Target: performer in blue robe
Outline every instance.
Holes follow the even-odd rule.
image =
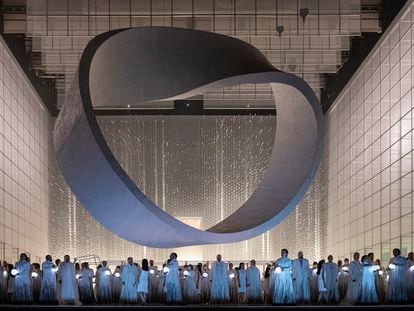
[[[57,268],[55,264],[53,263],[51,255],[46,255],[46,261],[42,263],[42,267],[43,275],[40,294],[40,304],[57,304],[58,302],[57,298],[56,285],[56,276]]]
[[[359,299],[361,286],[362,276],[362,266],[359,260],[360,255],[357,251],[353,256],[354,260],[350,263],[349,267],[348,282],[348,287],[346,293],[345,300],[344,298],[344,303],[349,304],[354,304],[358,303]]]
[[[78,287],[76,277],[75,268],[74,264],[70,260],[69,254],[64,256],[64,262],[60,263],[57,277],[58,281],[61,285],[61,291],[60,304],[80,304],[79,300]]]
[[[185,302],[185,303],[190,304],[194,304],[198,302],[198,291],[197,286],[198,280],[197,276],[198,276],[194,270],[192,265],[191,264],[187,266],[187,272],[185,276],[183,294]]]
[[[21,304],[29,304],[33,303],[32,289],[31,280],[31,265],[26,254],[22,253],[20,256],[20,261],[16,262],[15,267],[17,271],[15,278],[15,284],[14,303]]]
[[[339,295],[337,279],[338,277],[338,272],[339,272],[337,264],[333,262],[333,256],[329,254],[328,258],[328,262],[324,263],[323,270],[325,271],[326,277],[326,282],[325,286],[327,290],[327,295],[328,303],[337,303],[339,300]]]
[[[165,299],[167,304],[183,304],[183,299],[179,276],[179,265],[177,259],[177,253],[171,253],[169,260],[168,258],[166,269],[165,284],[164,288],[165,292]]]
[[[97,273],[96,274],[98,279],[99,279],[98,283],[97,294],[97,302],[101,304],[109,304],[112,302],[111,283],[111,271],[109,267],[108,268],[107,263],[108,262],[104,261],[102,263],[102,267],[98,269]]]
[[[89,304],[95,302],[95,300],[93,290],[92,280],[94,276],[94,274],[93,270],[89,268],[89,266],[88,262],[84,262],[83,261],[81,270],[79,271],[78,278],[78,283],[80,299],[83,305]]]
[[[247,278],[244,263],[240,263],[238,269],[236,269],[237,282],[237,287],[238,303],[245,303],[246,293]]]
[[[309,303],[310,299],[310,289],[309,284],[310,272],[309,263],[308,259],[303,258],[303,252],[299,251],[298,254],[298,258],[292,261],[292,275],[293,283],[295,294],[296,302],[303,304]]]
[[[220,304],[226,303],[230,301],[229,290],[228,272],[227,263],[223,262],[220,254],[218,254],[216,258],[217,260],[212,265],[210,276],[211,284],[211,292],[210,299],[211,303]]]
[[[286,305],[291,305],[296,304],[296,301],[293,286],[291,273],[292,265],[292,261],[288,257],[288,249],[281,249],[281,258],[277,259],[275,263],[275,270],[276,274],[275,281],[275,287],[272,304],[279,305],[281,304]]]
[[[138,277],[138,270],[137,266],[133,264],[133,257],[128,257],[127,261],[127,265],[123,266],[121,276],[122,282],[122,286],[120,298],[121,303],[129,304],[133,304],[137,303],[138,299],[137,288],[139,278]]]
[[[387,299],[389,304],[402,304],[408,302],[407,287],[407,281],[406,277],[408,268],[407,260],[401,255],[401,251],[399,249],[395,248],[393,252],[394,257],[390,259],[388,268],[389,268],[388,294]]]
[[[408,301],[413,304],[414,300],[414,254],[413,252],[409,252],[407,258],[407,263],[408,267],[407,274],[407,287]]]
[[[361,288],[359,300],[359,304],[378,304],[378,299],[376,290],[375,279],[375,272],[379,267],[373,266],[375,265],[370,264],[371,260],[368,256],[362,256],[362,273]]]
[[[252,304],[259,304],[263,303],[262,291],[261,280],[261,275],[260,271],[256,266],[256,262],[254,259],[250,261],[250,266],[246,271],[247,282],[246,293],[247,299],[247,303]]]

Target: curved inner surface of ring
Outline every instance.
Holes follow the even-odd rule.
[[[233,242],[253,237],[268,230],[281,221],[293,210],[305,193],[315,173],[320,156],[322,133],[322,115],[315,95],[304,81],[292,75],[277,71],[258,50],[248,44],[236,39],[205,32],[174,28],[154,27],[131,29],[116,33],[103,40],[83,65],[88,66],[86,71],[79,70],[79,90],[76,94],[76,82],[65,105],[84,105],[88,121],[82,125],[79,107],[77,117],[64,117],[58,122],[72,122],[71,133],[66,135],[76,137],[74,126],[82,128],[89,127],[91,134],[84,140],[93,139],[98,144],[96,149],[87,151],[78,143],[79,150],[91,153],[101,152],[99,164],[89,172],[69,171],[74,168],[67,164],[73,148],[62,148],[62,141],[57,134],[58,161],[65,177],[76,195],[92,215],[113,232],[129,240],[150,246],[167,247],[200,244]],[[254,193],[237,211],[207,231],[201,231],[185,225],[159,208],[143,194],[122,169],[111,153],[98,126],[91,107],[92,103],[97,103],[101,106],[109,105],[115,101],[125,106],[144,101],[185,98],[216,88],[245,83],[271,83],[277,107],[278,118],[275,143],[269,167]],[[149,240],[136,238],[151,224],[164,224],[164,238],[167,225],[176,238],[165,239],[163,243],[157,243],[158,235]],[[114,219],[117,213],[123,215],[129,211],[135,222]],[[110,220],[99,215],[105,209],[115,209]],[[97,191],[102,198],[93,198],[87,191]],[[118,176],[118,180],[109,179],[111,171]],[[96,174],[98,168],[108,173]],[[98,183],[102,188],[92,186],[92,182]],[[74,184],[80,181],[84,187]]]

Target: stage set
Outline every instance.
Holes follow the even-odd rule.
[[[4,27],[1,43],[1,126],[0,241],[2,245],[0,271],[0,307],[25,309],[166,308],[370,308],[407,309],[414,306],[414,109],[413,90],[414,1],[315,0],[303,1],[182,0],[72,1],[29,0],[2,2]],[[23,26],[10,16],[19,11],[25,15]],[[364,37],[359,49],[355,37]],[[106,16],[110,26],[102,29]]]

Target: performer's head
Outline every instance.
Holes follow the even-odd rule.
[[[401,253],[400,249],[396,248],[395,249],[394,247],[393,252],[394,257],[399,256]]]
[[[50,261],[51,263],[52,260],[52,256],[50,255],[46,255],[45,257],[46,261]]]
[[[221,262],[222,257],[221,254],[218,254],[216,258],[218,262]]]
[[[288,250],[284,248],[284,249],[281,250],[281,256],[283,257],[287,257],[288,255]]]

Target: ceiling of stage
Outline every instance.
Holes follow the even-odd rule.
[[[27,55],[26,64],[31,74],[41,79],[40,88],[49,88],[45,96],[49,96],[46,101],[52,113],[56,115],[69,89],[81,55],[87,43],[95,36],[109,30],[128,27],[151,26],[169,26],[189,28],[210,31],[235,37],[250,43],[262,51],[276,68],[299,75],[307,81],[326,107],[332,99],[331,89],[337,88],[337,83],[332,87],[329,82],[352,56],[353,41],[366,37],[377,39],[382,31],[381,19],[388,10],[384,10],[386,4],[391,1],[369,0],[228,0],[26,0],[3,0],[4,33],[8,42],[22,42]],[[264,109],[274,109],[270,85],[250,84],[211,91],[198,98],[204,100],[204,108],[226,108],[241,109],[245,108]],[[114,103],[113,110],[130,110],[130,108],[160,108],[169,109],[175,107],[173,102],[138,103],[133,107],[122,107]],[[393,1],[395,7],[397,3],[405,1]]]

